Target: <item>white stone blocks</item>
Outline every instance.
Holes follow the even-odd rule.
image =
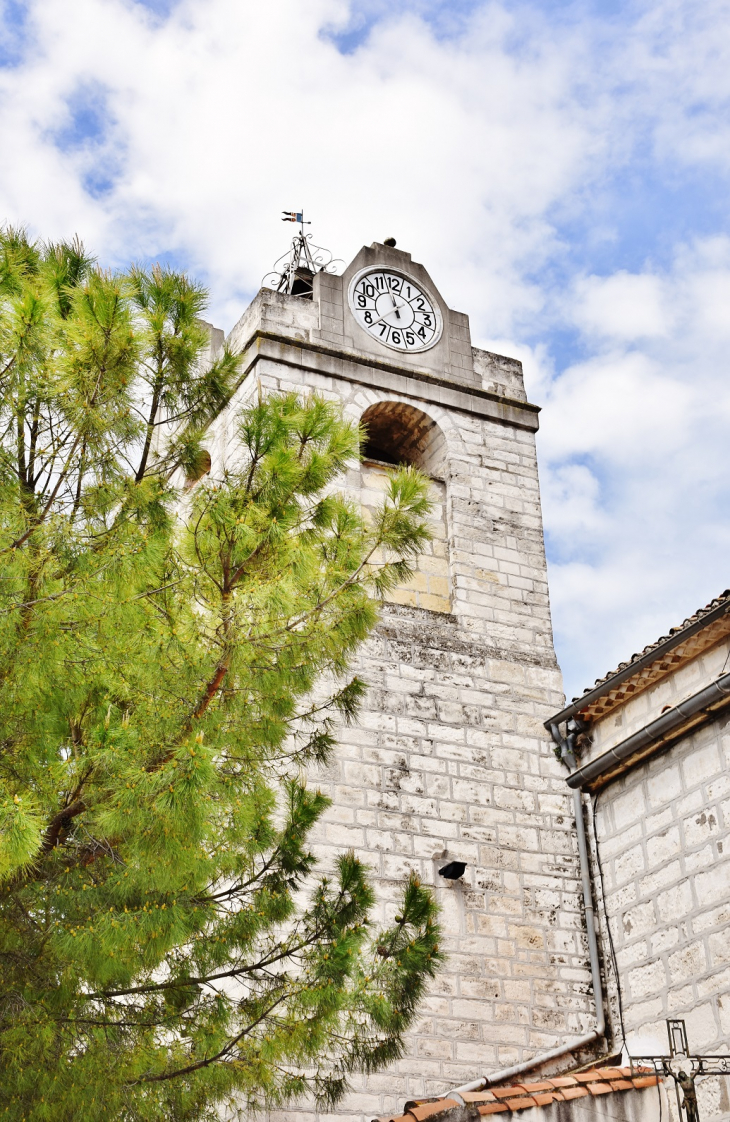
[[[722,1023],[724,997],[730,976],[726,963],[730,962],[730,824],[719,801],[727,788],[722,740],[718,726],[709,725],[653,760],[637,767],[600,794],[598,830],[608,911],[622,977],[625,1021],[641,1035],[657,1023],[663,1038],[663,1019],[670,1014],[685,1017],[692,1049],[726,1050],[728,1026]],[[614,982],[609,976],[609,993],[615,1006]]]
[[[357,727],[343,730],[333,769],[315,779],[333,801],[318,831],[317,850],[325,868],[342,849],[353,847],[375,871],[381,913],[393,917],[400,881],[412,869],[434,887],[440,903],[448,961],[432,987],[404,1056],[389,1073],[360,1079],[341,1116],[369,1118],[429,1088],[438,1091],[561,1042],[567,1032],[589,1023],[594,1010],[587,971],[571,800],[541,724],[561,701],[560,678],[553,655],[533,432],[459,409],[464,393],[448,391],[439,404],[393,372],[358,369],[344,350],[336,362],[330,356],[317,367],[284,365],[272,352],[251,371],[267,388],[308,388],[334,396],[354,420],[377,401],[412,403],[435,421],[443,434],[446,454],[443,484],[434,484],[434,539],[411,580],[384,609],[381,626],[363,650],[356,670],[371,686]],[[337,288],[320,279],[329,304],[315,325],[313,301],[297,323],[288,300],[266,296],[237,329],[240,338],[253,323],[277,325],[283,333],[320,331],[335,338],[342,306],[328,299]],[[346,487],[367,508],[380,500],[388,470],[371,464],[347,474]],[[463,885],[448,888],[437,872],[443,852],[469,862]],[[518,390],[517,368],[508,366],[513,389]],[[370,384],[364,385],[362,371],[373,371]]]

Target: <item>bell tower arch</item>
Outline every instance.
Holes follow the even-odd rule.
[[[416,466],[426,474],[438,478],[443,470],[444,436],[435,420],[416,406],[397,401],[386,401],[371,405],[361,415],[360,422],[366,428],[367,439],[364,451],[365,458],[395,465],[404,464]]]
[[[433,553],[422,558],[412,587],[403,586],[383,608],[380,625],[362,650],[357,671],[371,687],[357,726],[342,729],[335,759],[326,774],[312,777],[333,799],[316,841],[323,865],[350,847],[373,869],[382,916],[394,912],[398,885],[411,869],[433,886],[441,907],[448,961],[433,986],[402,1059],[386,1072],[354,1079],[355,1090],[339,1111],[368,1120],[416,1097],[432,1095],[544,1052],[593,1027],[593,1011],[573,820],[559,766],[546,740],[543,722],[562,705],[562,684],[553,649],[535,445],[539,409],[526,400],[519,361],[472,347],[468,316],[449,307],[424,267],[390,244],[364,246],[341,276],[317,272],[305,297],[262,288],[231,333],[230,342],[241,354],[241,385],[227,409],[212,423],[209,442],[215,471],[235,456],[233,417],[240,404],[259,391],[315,392],[332,399],[368,429],[364,463],[342,482],[367,505],[394,464],[414,463],[431,477],[436,496]],[[448,881],[438,874],[447,860],[467,863],[463,878]]]

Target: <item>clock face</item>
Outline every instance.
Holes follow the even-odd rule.
[[[351,309],[360,326],[385,346],[404,352],[416,352],[425,350],[436,344],[441,337],[442,319],[439,308],[420,286],[407,275],[386,268],[370,268],[357,274],[351,283],[349,296]]]

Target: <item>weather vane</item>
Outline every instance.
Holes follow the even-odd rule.
[[[287,221],[299,223],[301,227],[300,236],[304,235],[303,226],[311,224],[311,221],[305,221],[303,215],[303,211],[299,212],[292,212],[282,211],[282,221]]]
[[[299,223],[300,229],[293,239],[289,251],[276,261],[273,270],[265,275],[261,285],[274,289],[279,292],[311,299],[313,292],[313,282],[315,274],[319,272],[336,273],[339,259],[334,259],[329,251],[311,242],[311,234],[305,234],[304,225],[311,225],[310,221],[304,219],[304,211],[282,211],[282,221]]]

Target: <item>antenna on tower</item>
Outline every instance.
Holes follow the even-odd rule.
[[[289,251],[276,261],[273,270],[263,277],[262,286],[272,288],[279,292],[311,299],[313,294],[313,285],[314,275],[318,272],[336,273],[340,259],[333,259],[330,251],[313,243],[310,234],[305,234],[304,226],[312,223],[305,219],[303,211],[282,211],[282,221],[299,223],[300,229],[293,239]]]

